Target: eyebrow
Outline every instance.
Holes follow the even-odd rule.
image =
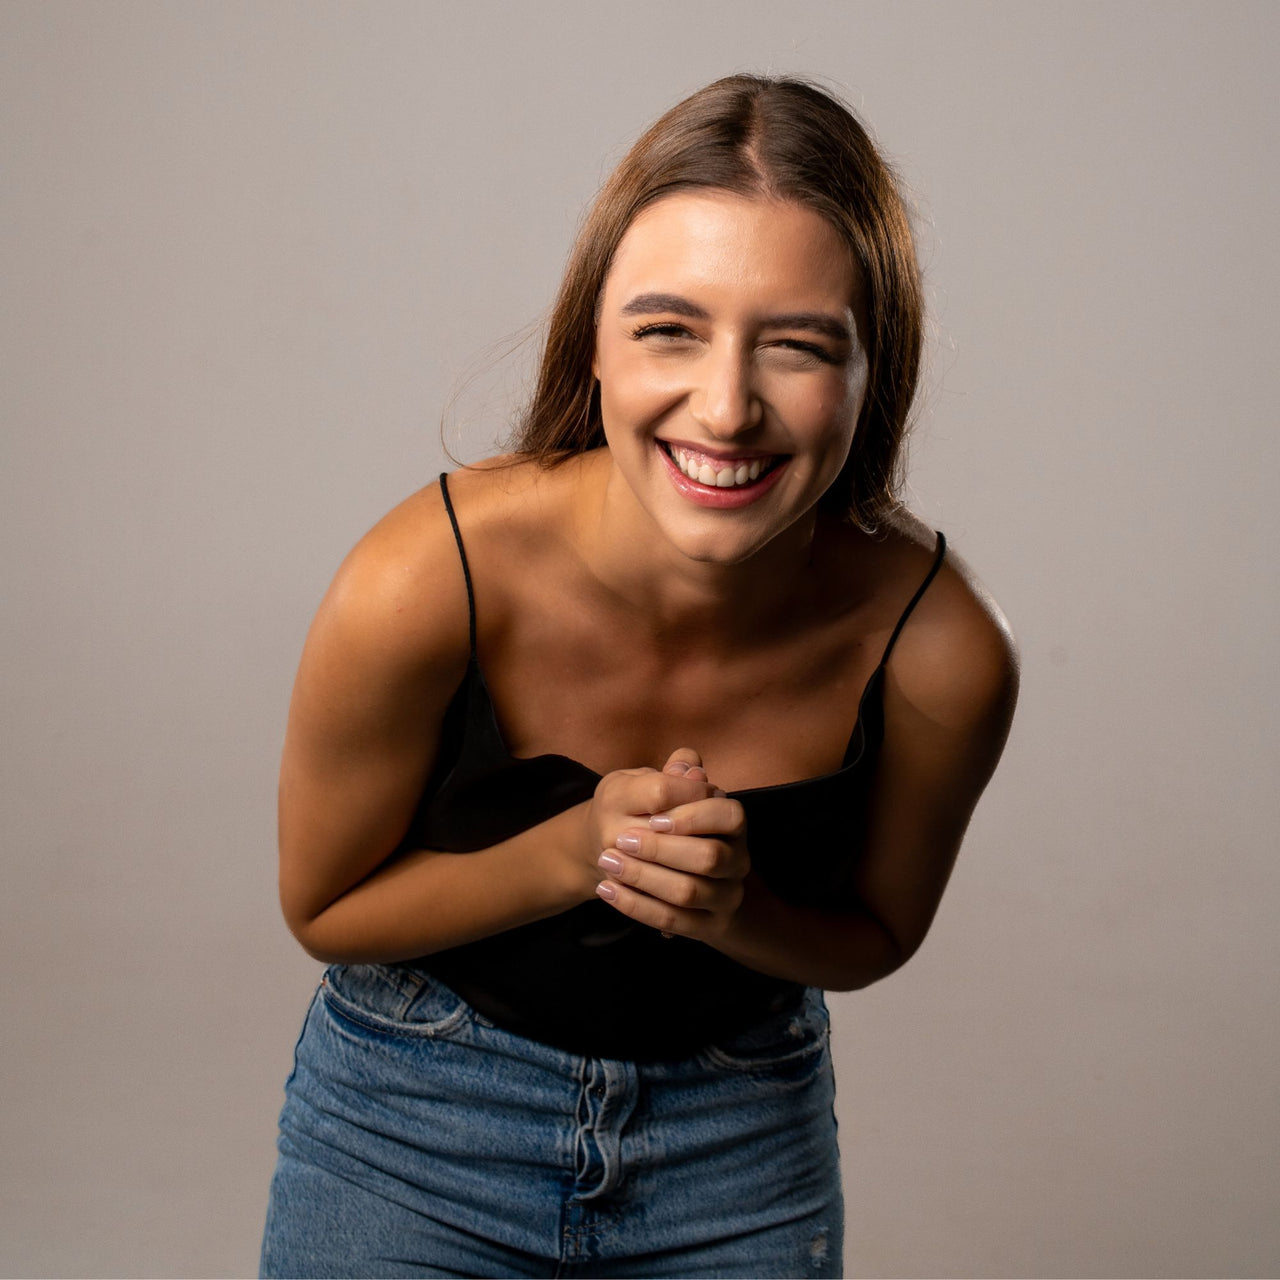
[[[621,315],[626,316],[666,312],[696,319],[708,319],[708,313],[700,307],[679,295],[655,292],[638,294],[621,308]]]
[[[762,322],[762,327],[770,329],[795,329],[814,332],[839,342],[848,342],[853,339],[848,325],[831,315],[819,312],[796,312],[767,316]],[[679,315],[687,318],[704,320],[709,318],[708,313],[696,304],[680,295],[656,292],[638,294],[622,306],[620,314],[624,316],[664,313]]]

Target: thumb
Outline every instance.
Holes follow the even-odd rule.
[[[690,776],[697,780],[705,780],[707,776],[702,766],[700,754],[691,748],[679,748],[672,752],[663,768],[662,773],[678,776]]]

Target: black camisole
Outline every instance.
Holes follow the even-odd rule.
[[[405,963],[406,967],[435,976],[501,1027],[582,1055],[640,1060],[684,1057],[798,1001],[803,987],[750,970],[704,943],[679,937],[667,939],[595,899],[549,918]],[[556,753],[517,759],[508,749],[477,657],[475,593],[457,521],[443,474],[440,483],[466,580],[470,612],[470,658],[463,678],[445,714],[437,760],[401,846],[464,853],[490,847],[592,797],[601,776],[577,761]],[[743,804],[752,869],[776,895],[789,902],[837,911],[858,905],[852,879],[864,836],[869,790],[884,729],[882,693],[885,665],[907,619],[943,563],[946,539],[938,532],[934,563],[900,617],[881,658],[864,689],[842,767],[821,777],[728,793]]]

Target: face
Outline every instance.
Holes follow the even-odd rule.
[[[698,191],[669,196],[644,209],[624,235],[603,288],[593,369],[600,382],[601,411],[613,469],[610,484],[621,484],[674,546],[690,559],[731,564],[747,560],[785,532],[803,541],[811,536],[813,507],[837,477],[848,455],[867,381],[867,362],[857,332],[860,277],[844,241],[823,217],[798,204]]]

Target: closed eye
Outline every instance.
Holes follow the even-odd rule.
[[[633,330],[632,337],[637,340],[641,340],[647,337],[655,337],[661,339],[679,339],[692,336],[689,330],[683,326],[673,323],[653,323],[640,326]]]
[[[842,363],[843,359],[820,344],[797,339],[780,339],[764,344],[762,351],[780,351],[793,357],[789,362],[793,364],[806,365],[820,364],[835,365]],[[650,340],[662,345],[682,343],[686,340],[696,340],[697,335],[684,326],[674,322],[654,322],[641,325],[632,330],[632,339],[639,341]]]
[[[793,352],[804,359],[806,363],[811,360],[830,365],[841,363],[839,358],[827,349],[820,345],[795,339],[784,339],[771,344],[776,348],[789,352]]]

